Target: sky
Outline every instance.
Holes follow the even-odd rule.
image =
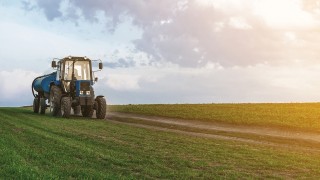
[[[52,72],[51,64],[52,58],[62,58],[68,56],[86,56],[92,59],[101,59],[104,64],[104,70],[95,74],[99,79],[95,86],[96,95],[101,94],[106,96],[108,104],[151,104],[174,103],[226,103],[289,102],[320,102],[320,0],[150,0],[0,0],[0,95],[0,106],[19,106],[32,104],[31,83],[35,77]]]

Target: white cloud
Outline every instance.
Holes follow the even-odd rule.
[[[121,84],[114,87],[108,78],[102,78],[100,84],[96,87],[107,96],[109,101],[114,104],[121,103],[201,103],[224,102],[222,103],[234,102],[238,103],[243,102],[312,102],[317,101],[320,97],[318,91],[320,88],[320,82],[317,80],[320,75],[320,64],[312,66],[303,66],[300,61],[288,66],[281,66],[275,67],[263,64],[249,67],[222,68],[221,66],[213,64],[208,64],[204,67],[200,68],[189,68],[170,65],[160,68],[150,67],[110,69],[103,73],[105,77],[117,77]],[[134,88],[127,88],[132,86],[132,83]]]
[[[115,90],[123,91],[127,91],[136,90],[140,89],[139,82],[140,76],[127,74],[112,74],[107,77],[106,84],[108,86]]]
[[[33,73],[35,72],[26,71],[18,69],[19,70],[8,71],[4,71],[0,72],[0,77],[2,86],[1,90],[1,94],[5,94],[7,98],[8,97],[13,97],[20,93],[21,91],[25,91],[26,89],[30,89],[31,91],[31,84],[32,80],[39,74]]]
[[[2,96],[0,102],[0,106],[25,105],[29,105],[32,104],[33,96],[32,97],[31,86],[32,82],[35,77],[39,76],[39,73],[24,70],[20,69],[14,69],[16,70],[6,71],[1,71],[0,74],[0,82],[1,84],[0,93]]]
[[[253,10],[255,14],[262,17],[271,27],[282,28],[307,28],[314,27],[319,24],[317,23],[310,12],[304,11],[303,6],[303,0],[280,0],[282,1],[274,0],[260,0],[254,2]]]
[[[230,26],[235,28],[238,29],[244,29],[242,30],[252,29],[252,26],[248,24],[245,18],[241,17],[231,17],[229,20],[229,24]]]

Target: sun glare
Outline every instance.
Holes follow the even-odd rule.
[[[261,18],[266,23],[271,27],[278,28],[308,28],[313,27],[317,24],[313,17],[311,13],[303,9],[303,2],[300,0],[280,0],[282,1],[276,0],[248,0],[244,1],[234,0],[198,0],[199,4],[206,6],[212,6],[215,8],[220,9],[225,11],[229,11],[231,9],[238,9],[244,8],[241,10],[247,10],[247,8],[251,8],[253,14]]]
[[[265,20],[268,25],[275,27],[285,28],[296,27],[300,28],[313,26],[315,22],[311,14],[307,12],[302,9],[302,2],[299,0],[259,0],[261,1],[256,1],[253,5],[253,10],[256,15],[260,16]]]

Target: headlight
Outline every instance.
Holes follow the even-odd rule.
[[[90,91],[86,91],[86,95],[90,95]]]
[[[80,95],[83,95],[84,94],[83,91],[80,91]]]

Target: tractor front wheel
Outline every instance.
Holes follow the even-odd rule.
[[[95,100],[96,104],[96,115],[97,119],[104,119],[106,115],[106,111],[107,107],[105,98],[103,97],[98,96]]]
[[[61,100],[61,116],[66,118],[70,117],[71,109],[71,101],[70,97],[62,97]]]

